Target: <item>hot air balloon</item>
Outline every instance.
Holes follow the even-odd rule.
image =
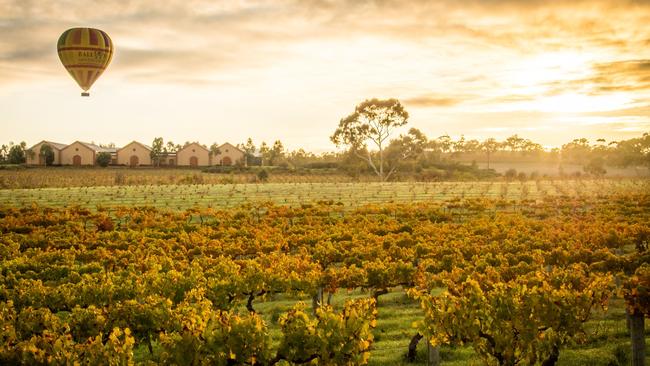
[[[65,31],[59,38],[57,45],[58,54],[62,64],[83,90],[80,96],[89,96],[88,90],[104,71],[111,61],[114,51],[112,42],[109,36],[104,32],[98,29],[90,28],[72,28]]]

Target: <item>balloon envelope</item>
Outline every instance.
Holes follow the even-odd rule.
[[[87,92],[93,84],[103,72],[111,61],[113,54],[113,44],[109,36],[104,32],[100,30],[92,28],[72,28],[65,31],[60,37],[57,44],[57,49],[59,57],[63,65],[84,91]],[[81,95],[89,95],[86,92]]]

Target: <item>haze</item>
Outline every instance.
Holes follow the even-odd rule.
[[[25,140],[30,145],[44,139],[68,143],[77,140],[124,144],[134,139],[147,143],[157,136],[180,143],[187,141],[240,143],[250,136],[257,142],[280,140],[291,149],[302,147],[311,151],[335,150],[329,139],[340,119],[353,111],[355,105],[367,98],[399,98],[411,115],[409,126],[419,128],[432,138],[445,134],[470,138],[504,137],[516,134],[547,146],[557,146],[579,137],[613,140],[635,137],[650,130],[650,2],[646,1],[390,1],[205,1],[195,0],[143,2],[116,0],[93,4],[87,1],[0,0],[0,132],[3,142]],[[80,98],[79,89],[57,59],[56,42],[63,30],[78,26],[96,27],[109,33],[117,49],[112,64],[91,90],[91,98]]]

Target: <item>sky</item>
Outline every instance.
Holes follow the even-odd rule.
[[[164,0],[150,1],[0,0],[0,142],[24,141],[31,145],[43,140],[70,143],[76,140],[123,145],[133,140],[150,143],[157,135],[180,144],[186,141],[240,143],[250,137],[257,143],[281,140],[287,148],[319,152],[336,150],[329,139],[341,119],[354,111],[356,105],[369,98],[398,98],[410,114],[408,126],[420,129],[431,138],[447,134],[453,137],[503,139],[516,133],[550,148],[578,138],[616,140],[638,137],[650,128],[650,1],[602,0],[545,1],[493,0],[342,0],[252,1]],[[112,39],[116,49],[111,65],[90,90],[91,98],[81,98],[79,88],[61,65],[55,47],[60,33],[71,27],[92,27],[104,30]]]

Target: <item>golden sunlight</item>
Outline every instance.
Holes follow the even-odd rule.
[[[512,72],[507,75],[507,80],[512,86],[513,90],[520,93],[542,93],[549,92],[553,83],[559,80],[569,80],[588,77],[592,74],[591,64],[593,57],[585,53],[573,51],[560,51],[562,52],[542,53],[529,57],[525,57],[520,60],[515,62],[512,68]]]

